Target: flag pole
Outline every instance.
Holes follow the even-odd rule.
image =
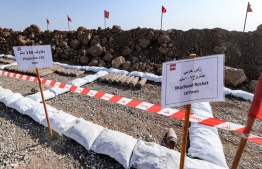
[[[68,28],[70,32],[69,21],[68,19],[68,21]]]
[[[48,29],[48,22],[47,24],[47,31]]]
[[[240,160],[246,144],[248,135],[249,135],[252,128],[254,122],[254,118],[248,118],[248,120],[246,124],[246,128],[245,126],[243,133],[244,133],[246,134],[242,134],[242,136],[239,146],[237,150],[236,155],[234,159],[233,163],[231,167],[231,169],[237,169],[238,165]]]
[[[243,33],[245,30],[245,28],[247,16],[248,11],[246,11],[246,15],[245,19]]]
[[[191,104],[187,104],[186,107],[186,112],[184,121],[183,130],[182,146],[181,148],[180,163],[180,168],[178,169],[184,169],[185,154],[186,150],[186,146],[188,131],[189,125],[189,121],[191,106]],[[196,55],[194,54],[190,54],[189,58],[192,59],[196,57]]]
[[[160,30],[162,30],[162,23],[163,11],[161,9],[161,26]]]
[[[106,17],[104,15],[104,24],[106,30]]]
[[[49,119],[47,110],[46,103],[44,97],[43,91],[42,88],[41,81],[38,69],[37,67],[36,70],[38,81],[41,94],[42,100],[44,107],[46,118],[49,130],[51,140],[53,140],[53,135],[52,130]]]

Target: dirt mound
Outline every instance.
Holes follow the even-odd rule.
[[[161,64],[166,61],[177,59],[187,58],[189,54],[194,53],[198,56],[202,56],[225,53],[225,65],[236,68],[243,69],[248,78],[247,82],[258,79],[262,71],[262,39],[262,30],[259,25],[256,31],[246,33],[234,31],[228,31],[220,28],[212,29],[201,29],[203,30],[192,29],[187,31],[175,30],[175,29],[164,31],[142,28],[138,28],[126,31],[121,30],[121,27],[115,25],[111,30],[110,28],[104,29],[98,28],[97,30],[80,27],[75,31],[46,31],[42,32],[36,25],[32,25],[21,32],[11,30],[13,29],[0,28],[0,53],[9,54],[13,54],[12,46],[21,45],[39,45],[50,44],[52,49],[53,60],[70,64],[96,66],[112,67],[112,64],[116,58],[123,56],[125,61],[119,65],[119,69],[130,71],[134,70],[151,72],[157,74],[161,74]]]

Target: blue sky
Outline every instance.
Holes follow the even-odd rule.
[[[218,27],[229,30],[243,31],[244,22],[246,13],[247,3],[250,2],[253,12],[248,12],[246,27],[246,31],[251,31],[256,30],[257,26],[262,23],[262,0],[174,0],[101,0],[18,0],[1,0],[0,13],[0,27],[5,28],[12,28],[17,31],[21,31],[32,24],[37,24],[43,31],[46,30],[46,17],[50,20],[49,30],[68,30],[67,15],[73,20],[70,23],[70,30],[76,30],[79,26],[83,26],[89,29],[96,29],[100,27],[104,28],[104,10],[110,11],[110,16],[106,21],[107,27],[112,27],[112,25],[119,25],[122,29],[127,30],[139,27],[146,28],[160,29],[161,13],[161,9],[162,5],[166,8],[167,12],[163,14],[163,30],[172,29],[186,30],[193,29],[202,29],[206,28],[210,29]]]

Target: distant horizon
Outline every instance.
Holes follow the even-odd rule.
[[[225,30],[242,32],[246,15],[247,13],[245,32],[251,31],[255,31],[260,24],[262,13],[262,1],[248,0],[238,1],[240,0],[215,0],[211,1],[203,0],[185,0],[181,1],[175,0],[171,1],[167,0],[158,1],[154,0],[140,0],[124,1],[120,0],[108,1],[101,0],[93,1],[79,0],[75,2],[68,0],[60,0],[52,1],[50,0],[34,2],[30,0],[2,0],[0,9],[3,15],[0,15],[0,27],[3,28],[13,29],[15,31],[21,31],[33,24],[38,25],[44,32],[47,28],[46,19],[50,20],[49,31],[55,30],[68,31],[68,25],[67,14],[71,19],[70,26],[70,30],[77,30],[78,27],[82,26],[88,29],[96,29],[99,27],[104,30],[104,21],[106,21],[106,27],[112,28],[113,25],[118,25],[123,30],[128,30],[135,29],[138,27],[159,30],[161,25],[161,9],[163,5],[167,11],[162,15],[162,30],[168,30],[172,29],[186,31],[193,29],[211,29],[220,28]],[[248,1],[250,3],[252,12],[246,13]],[[104,14],[104,10],[109,11],[109,17],[105,19]]]

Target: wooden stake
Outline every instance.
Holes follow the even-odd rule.
[[[236,153],[236,155],[234,159],[233,163],[231,167],[231,169],[237,169],[238,165],[240,160],[246,144],[247,140],[247,136],[243,134],[242,133],[242,137]],[[248,118],[248,120],[246,124],[246,128],[245,126],[243,133],[248,134],[246,135],[250,134],[250,132],[251,130],[255,119],[253,118]]]
[[[44,107],[46,118],[49,130],[51,140],[53,140],[53,135],[49,119],[47,110],[46,106],[46,102],[45,101],[43,92],[41,82],[39,72],[37,67],[36,70],[36,71],[39,85],[41,94],[42,100]]]
[[[186,112],[184,121],[183,132],[182,145],[181,149],[180,164],[180,169],[184,169],[184,162],[185,158],[186,146],[188,131],[189,124],[189,120],[190,114],[191,104],[187,104],[189,105],[186,105]],[[197,56],[194,54],[190,54],[189,58],[194,58]]]

